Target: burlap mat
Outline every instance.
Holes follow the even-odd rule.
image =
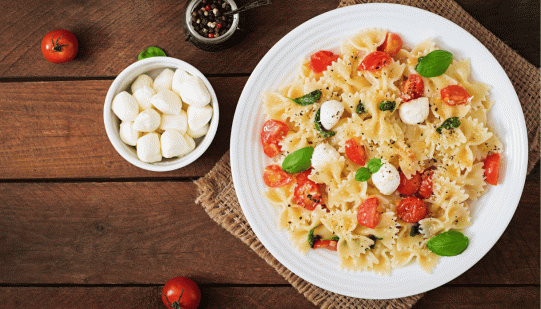
[[[265,249],[248,224],[237,199],[231,176],[229,150],[208,174],[195,182],[198,187],[199,196],[195,202],[201,204],[212,219],[246,244],[270,265],[311,302],[322,308],[385,308],[389,309],[410,308],[421,298],[423,294],[398,299],[380,300],[359,299],[340,295],[319,288],[305,281],[294,274],[282,265]],[[539,149],[540,71],[536,67],[529,63],[475,20],[456,3],[451,0],[408,0],[384,1],[342,0],[339,7],[358,3],[377,2],[388,2],[404,4],[427,10],[449,19],[468,31],[489,49],[500,63],[512,81],[521,103],[527,124],[529,145],[530,144],[528,173],[539,159]]]

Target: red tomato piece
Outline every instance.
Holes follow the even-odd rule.
[[[366,152],[363,145],[358,142],[355,138],[353,138],[346,141],[345,148],[345,152],[347,157],[352,161],[357,164],[364,166],[366,163]]]
[[[65,30],[57,30],[47,33],[42,40],[41,45],[41,49],[44,56],[47,60],[53,63],[61,63],[70,61],[75,58],[78,51],[78,43],[77,39],[74,34],[69,31]]]
[[[281,152],[281,146],[276,143],[267,143],[263,142],[263,149],[265,154],[270,158],[272,158],[277,155]]]
[[[424,84],[422,79],[419,74],[410,74],[407,80],[404,85],[401,97],[402,99],[402,103],[421,97],[424,93]]]
[[[427,213],[427,209],[425,204],[420,198],[416,197],[406,197],[399,201],[397,208],[397,215],[404,221],[410,223],[415,223],[424,218]]]
[[[283,171],[279,165],[270,165],[265,168],[263,175],[263,179],[266,185],[270,187],[279,187],[290,183],[294,180],[290,175]]]
[[[311,181],[308,177],[311,173],[313,169],[311,166],[309,169],[303,172],[297,174],[295,178],[296,178],[297,183],[302,183],[306,181]]]
[[[310,211],[314,210],[318,205],[323,205],[323,198],[320,190],[318,185],[314,182],[310,180],[306,180],[297,184],[294,191],[294,202],[299,205]]]
[[[320,239],[315,242],[313,246],[313,249],[324,248],[333,251],[337,251],[337,241],[332,239],[322,240]]]
[[[319,73],[325,71],[329,65],[331,65],[333,61],[336,61],[340,55],[336,55],[330,51],[326,51],[322,50],[317,52],[310,57],[310,67],[315,73]]]
[[[401,37],[397,34],[389,32],[387,32],[386,37],[384,43],[377,48],[378,51],[382,51],[388,53],[391,57],[396,55],[399,51],[401,48],[403,44]]]
[[[365,57],[360,64],[358,68],[359,71],[363,71],[366,70],[374,73],[379,71],[383,68],[390,64],[392,60],[388,53],[381,51],[377,51],[369,54],[365,56]]]
[[[422,180],[421,178],[421,174],[417,173],[414,175],[409,179],[401,172],[400,173],[400,184],[397,189],[401,195],[412,195],[418,192],[419,189],[421,185]]]
[[[372,197],[363,201],[359,207],[357,211],[357,219],[358,223],[362,225],[374,229],[380,221],[380,214],[377,210],[379,205],[379,201],[376,197]]]
[[[196,309],[199,305],[201,297],[201,293],[199,288],[197,284],[189,278],[183,277],[175,277],[168,281],[163,288],[161,296],[163,304],[169,309],[179,308],[188,309]]]
[[[429,170],[425,170],[421,176],[421,184],[419,189],[417,193],[419,197],[424,198],[428,198],[431,194],[432,196],[433,189],[433,185],[432,180],[433,170],[431,169],[427,169]]]
[[[450,106],[460,105],[465,104],[470,102],[472,98],[468,93],[464,87],[460,85],[451,85],[440,90],[440,94],[442,99],[444,103]]]
[[[487,157],[484,161],[484,165],[483,166],[485,178],[486,182],[492,185],[497,185],[499,170],[500,159],[500,155],[499,153],[495,153],[488,156]]]
[[[284,122],[277,120],[271,119],[266,121],[262,129],[261,134],[261,139],[263,146],[264,152],[267,156],[271,158],[275,156],[281,152],[281,146],[277,143],[282,140],[288,132],[289,130],[288,126]]]

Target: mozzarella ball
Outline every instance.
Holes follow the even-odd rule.
[[[161,151],[159,134],[152,132],[153,133],[148,133],[141,137],[137,141],[137,152],[138,158],[142,161],[147,163],[151,163],[161,161],[162,157]]]
[[[138,89],[139,89],[146,86],[147,87],[153,87],[153,81],[151,77],[145,74],[142,74],[138,76],[132,84],[131,87],[131,91],[133,95]]]
[[[341,102],[334,100],[330,100],[325,102],[321,105],[320,114],[320,120],[323,127],[327,130],[331,130],[334,125],[338,122],[344,111],[344,106]]]
[[[315,170],[322,170],[329,162],[338,160],[340,157],[340,155],[336,149],[330,145],[326,143],[322,143],[315,147],[312,156],[311,160],[311,164]]]
[[[190,105],[187,110],[187,118],[189,127],[193,130],[196,130],[202,127],[209,122],[212,117],[213,111],[212,107],[208,104],[203,107],[199,107]]]
[[[171,69],[166,68],[158,75],[154,81],[153,86],[154,89],[157,93],[163,90],[171,90],[172,88],[172,81],[174,73]]]
[[[198,138],[203,136],[206,135],[209,129],[209,124],[207,123],[202,127],[196,130],[191,129],[188,123],[188,128],[186,133],[193,138]]]
[[[125,121],[121,122],[120,127],[119,134],[122,141],[126,144],[132,146],[136,146],[137,141],[138,139],[141,135],[141,133],[133,128],[133,122],[128,122]]]
[[[123,121],[133,121],[137,116],[139,112],[139,106],[136,100],[132,95],[125,91],[123,91],[115,96],[112,102],[112,109],[114,113],[117,117]]]
[[[393,165],[388,163],[384,163],[381,167],[378,172],[372,174],[372,182],[381,193],[385,195],[389,195],[393,193],[398,187],[400,183],[400,176],[398,171]]]
[[[184,138],[185,138],[188,144],[189,148],[189,152],[190,152],[195,149],[196,145],[196,144],[193,138],[186,133],[185,135],[184,133]]]
[[[188,78],[190,77],[190,74],[185,71],[181,69],[177,69],[174,74],[173,76],[172,83],[172,90],[178,94],[179,94],[180,89],[180,85]]]
[[[162,134],[161,139],[161,149],[163,157],[167,158],[171,158],[177,156],[182,155],[190,151],[190,147],[183,134],[176,130],[172,129],[168,129]]]
[[[178,92],[184,102],[185,102],[189,105],[197,106],[198,107],[202,107],[210,103],[211,98],[208,90],[202,79],[196,76],[187,76],[184,82],[181,83],[179,87]]]
[[[151,100],[152,105],[156,107],[160,111],[165,114],[179,115],[182,109],[182,100],[177,94],[170,90],[162,90],[152,97]]]
[[[182,109],[179,115],[172,115],[162,114],[161,117],[161,122],[159,128],[160,129],[162,130],[173,129],[180,131],[182,134],[186,133],[188,126],[187,115],[185,111],[183,110]]]
[[[148,109],[141,112],[133,122],[133,128],[138,131],[143,132],[152,132],[159,128],[161,117],[159,113],[153,109]]]
[[[146,110],[152,108],[151,98],[156,94],[155,90],[152,88],[148,86],[143,86],[135,91],[134,93],[133,91],[133,96],[136,100],[139,106],[140,110]]]
[[[400,106],[399,113],[400,117],[404,123],[412,125],[421,123],[426,120],[429,114],[429,99],[425,97],[422,97],[403,103]]]

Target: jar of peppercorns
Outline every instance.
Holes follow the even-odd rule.
[[[186,36],[186,39],[199,48],[206,51],[218,51],[229,47],[240,41],[239,29],[240,17],[238,13],[232,14],[224,14],[238,8],[236,4],[233,0],[192,0],[187,3],[185,11],[184,31]]]

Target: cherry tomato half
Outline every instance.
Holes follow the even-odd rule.
[[[401,195],[412,195],[418,192],[419,189],[421,185],[422,180],[421,178],[421,174],[419,173],[414,174],[410,179],[407,178],[404,173],[400,172],[400,184],[397,189]]]
[[[262,129],[261,134],[261,139],[263,147],[264,152],[267,156],[271,158],[275,156],[281,152],[281,146],[277,143],[283,139],[289,130],[288,126],[284,122],[277,120],[271,119],[266,121]]]
[[[78,51],[78,42],[76,37],[69,31],[60,29],[50,32],[43,37],[41,44],[41,49],[44,56],[47,60],[53,63],[61,63],[70,61],[75,58]]]
[[[407,197],[400,200],[397,207],[397,215],[404,221],[410,223],[415,223],[424,218],[427,213],[427,209],[425,204],[420,198],[416,197]]]
[[[428,198],[431,194],[432,196],[433,189],[433,185],[432,180],[433,170],[431,169],[426,169],[421,176],[421,184],[419,189],[417,193],[419,197],[424,198]]]
[[[316,241],[313,246],[313,249],[324,248],[333,251],[337,251],[337,243],[339,243],[335,240],[330,239],[324,240],[319,239],[319,240]]]
[[[340,55],[336,55],[330,51],[326,51],[322,50],[317,52],[310,57],[310,67],[315,73],[319,73],[325,71],[329,65],[331,65],[333,61],[336,61]]]
[[[460,85],[451,85],[440,90],[440,94],[442,99],[444,103],[450,106],[460,105],[464,104],[469,103],[472,97],[468,93],[464,87]]]
[[[382,51],[388,53],[391,57],[396,55],[399,51],[401,48],[403,44],[401,37],[397,34],[389,32],[387,32],[386,37],[384,43],[377,48],[378,51]]]
[[[161,297],[164,304],[167,308],[172,309],[176,308],[191,309],[196,309],[200,302],[201,297],[201,293],[199,288],[197,284],[192,280],[188,278],[184,277],[175,277],[168,281],[163,288]]]
[[[308,177],[311,173],[313,169],[313,167],[310,167],[310,168],[303,172],[297,174],[295,178],[298,184],[302,183],[306,181],[311,181]]]
[[[366,152],[363,145],[358,142],[355,138],[353,138],[346,141],[345,148],[345,153],[348,158],[355,163],[360,165],[363,166],[366,164]]]
[[[423,96],[424,92],[424,84],[422,79],[419,74],[410,74],[407,80],[404,85],[401,97],[402,99],[402,103],[418,98]]]
[[[388,53],[381,51],[377,51],[369,54],[365,56],[365,57],[360,64],[358,68],[359,71],[363,71],[366,70],[374,73],[379,71],[383,68],[390,64],[392,60]]]
[[[359,207],[357,211],[357,219],[358,223],[362,225],[374,229],[380,221],[380,214],[377,210],[379,205],[379,201],[376,197],[372,197],[363,201]]]
[[[294,197],[293,199],[295,203],[301,206],[310,211],[314,210],[318,205],[323,205],[323,199],[318,185],[314,182],[310,180],[306,180],[297,184],[294,191]]]
[[[294,180],[290,175],[283,171],[279,165],[270,165],[265,168],[263,175],[263,179],[266,185],[270,187],[279,187],[290,183]]]
[[[483,166],[485,178],[486,182],[492,185],[497,185],[499,171],[500,159],[500,155],[499,153],[495,153],[488,156],[487,157],[484,161],[484,165]]]

